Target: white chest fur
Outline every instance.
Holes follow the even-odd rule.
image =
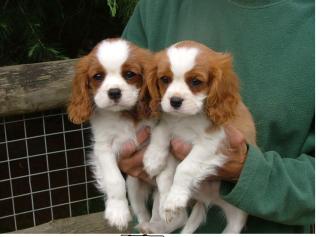
[[[207,132],[212,125],[211,121],[207,119],[205,115],[201,114],[197,115],[185,117],[180,117],[169,115],[165,115],[163,119],[166,124],[169,128],[171,138],[179,138],[193,145],[209,146],[208,149],[212,148],[212,151],[214,151],[216,146],[225,138],[224,130],[222,128]]]
[[[189,219],[183,228],[182,233],[191,233],[196,230],[201,223],[205,218],[205,210],[204,205],[209,205],[212,203],[219,205],[225,212],[228,224],[223,233],[239,233],[244,225],[247,215],[242,211],[230,205],[220,198],[219,193],[219,182],[211,182],[206,185],[200,185],[207,177],[217,174],[218,167],[221,167],[226,161],[226,157],[221,151],[221,146],[226,137],[223,127],[209,130],[212,122],[203,115],[198,115],[185,117],[181,117],[165,114],[161,122],[158,127],[154,129],[150,145],[146,152],[144,163],[148,173],[157,175],[157,184],[160,195],[160,206],[159,211],[161,218],[169,222],[184,214],[181,210],[185,209],[191,197],[199,201],[194,207]],[[178,164],[175,158],[169,157],[167,161],[169,148],[168,144],[172,138],[179,138],[191,144],[192,148],[190,152],[184,160]],[[158,155],[164,152],[165,156]]]
[[[138,129],[145,125],[151,126],[152,122],[142,122],[137,124],[128,118],[123,116],[122,112],[99,111],[92,117],[91,121],[93,136],[93,150],[91,160],[91,166],[97,182],[97,186],[101,191],[107,195],[105,217],[112,226],[116,226],[120,229],[126,228],[131,218],[131,216],[126,195],[126,186],[125,181],[119,169],[117,160],[119,157],[119,153],[122,145],[130,140],[137,144],[136,133]],[[129,176],[130,184],[128,182],[128,197],[136,197],[132,202],[141,209],[145,209],[145,199],[148,195],[139,195],[137,187],[141,187],[139,180]],[[140,215],[140,219],[145,219],[148,213],[143,211],[143,218]],[[135,214],[141,213],[135,209]]]
[[[101,112],[95,115],[91,120],[92,129],[93,135],[93,141],[97,150],[101,145],[101,148],[105,150],[107,148],[116,154],[120,151],[121,146],[126,142],[130,140],[136,142],[136,133],[142,126],[147,125],[151,126],[150,122],[141,122],[136,124],[128,118],[123,116],[120,112],[112,112]]]

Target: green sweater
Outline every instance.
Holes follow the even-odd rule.
[[[250,146],[247,158],[239,180],[234,184],[223,182],[220,191],[225,200],[250,214],[244,232],[249,233],[290,233],[309,232],[309,226],[315,222],[315,183],[314,150],[315,137],[314,128],[314,12],[314,1],[308,0],[161,0],[140,0],[123,33],[123,37],[141,46],[156,51],[182,40],[196,40],[218,51],[225,51],[233,54],[235,70],[239,76],[241,83],[241,93],[244,101],[253,114],[257,129],[258,148]],[[199,228],[198,233],[219,233],[225,227],[225,220],[220,209],[213,207],[209,211],[206,224]]]

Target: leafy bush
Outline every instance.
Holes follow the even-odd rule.
[[[105,38],[120,36],[122,31],[138,0],[4,0],[0,2],[0,66],[7,65],[37,62],[79,57],[89,51],[96,43]]]

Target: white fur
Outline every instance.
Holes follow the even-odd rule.
[[[185,81],[185,74],[192,69],[195,65],[196,61],[195,61],[198,54],[198,49],[194,48],[180,47],[171,46],[167,51],[167,55],[171,66],[171,70],[173,74],[173,80],[167,89],[162,99],[161,104],[163,111],[168,113],[172,113],[178,115],[191,115],[199,113],[203,107],[203,100],[205,99],[205,95],[201,93],[194,95],[187,85]],[[183,99],[183,105],[178,109],[172,108],[170,104],[170,99],[174,96],[179,97]]]
[[[148,210],[147,209],[145,201],[147,201],[149,196],[151,192],[151,187],[148,183],[144,182],[137,182],[137,179],[133,177],[129,176],[128,176],[126,181],[128,190],[128,194],[131,206],[133,211],[137,217],[138,219],[138,223],[144,223],[150,220],[150,215]],[[141,201],[144,200],[144,202]]]
[[[98,48],[97,53],[98,60],[105,68],[107,75],[97,92],[94,98],[96,105],[95,111],[90,121],[92,126],[93,140],[93,149],[91,163],[98,187],[102,192],[106,194],[105,211],[105,217],[111,225],[116,227],[121,230],[127,228],[128,224],[131,219],[131,215],[126,195],[126,182],[121,173],[118,166],[117,161],[120,149],[123,144],[131,139],[137,146],[136,134],[137,130],[146,125],[152,127],[154,122],[146,121],[136,125],[121,114],[122,110],[129,109],[138,101],[138,89],[131,85],[127,84],[121,75],[121,67],[129,55],[129,48],[126,42],[121,40],[115,41],[103,41]],[[134,212],[141,223],[149,220],[149,213],[145,207],[145,203],[150,189],[147,184],[143,184],[137,178],[129,177],[127,181],[128,195]],[[108,89],[117,87],[122,90],[122,96],[118,103],[109,100],[107,93]]]
[[[151,135],[151,139],[155,140],[156,138],[156,142],[151,141],[144,155],[143,164],[144,162],[144,168],[149,175],[150,177],[154,177],[160,173],[165,167],[167,163],[167,159],[169,152],[169,145],[168,140],[170,140],[170,133],[167,129],[168,127],[161,122],[152,132],[153,133],[157,134],[157,137]]]
[[[169,223],[167,223],[163,220],[161,218],[159,211],[160,199],[160,195],[157,189],[154,193],[154,199],[152,211],[152,216],[149,222],[145,222],[140,224],[137,226],[141,233],[149,234],[153,234],[170,233],[181,227],[186,223],[187,219],[187,213],[186,211],[182,213],[173,221]]]
[[[185,225],[181,232],[183,234],[193,233],[206,219],[206,207],[204,203],[198,202],[194,205],[194,206],[190,215],[190,216],[185,224]]]
[[[243,227],[246,221],[247,214],[235,207],[225,202],[219,195],[219,182],[212,182],[209,184],[201,186],[204,190],[200,190],[200,184],[209,176],[217,174],[217,168],[223,166],[226,160],[225,156],[219,152],[219,147],[226,137],[223,127],[208,133],[207,128],[211,126],[211,122],[202,111],[204,104],[205,94],[193,94],[185,82],[184,74],[195,66],[195,60],[198,53],[198,49],[172,46],[167,51],[173,74],[173,80],[168,87],[161,101],[161,106],[164,113],[160,124],[153,130],[150,144],[146,151],[144,163],[146,167],[146,171],[153,176],[157,175],[157,184],[160,195],[159,214],[165,221],[170,223],[176,219],[184,213],[189,199],[195,199],[199,201],[193,208],[193,211],[182,232],[185,233],[190,233],[196,230],[205,219],[204,208],[214,203],[220,206],[225,212],[228,224],[223,233],[239,233]],[[168,158],[170,140],[173,138],[179,138],[193,145],[192,150],[184,160],[179,164],[170,161],[174,158]],[[181,107],[177,109],[171,107],[169,99],[173,96],[178,96],[184,99]]]
[[[128,203],[126,196],[126,186],[125,181],[118,167],[117,162],[119,152],[122,144],[130,140],[137,144],[136,135],[136,130],[145,125],[152,126],[152,123],[141,124],[137,127],[127,119],[121,116],[120,112],[102,111],[101,110],[96,112],[96,113],[91,120],[94,147],[93,148],[93,154],[91,162],[96,179],[98,188],[104,193],[106,194],[106,203],[105,217],[111,225],[116,227],[121,230],[127,228],[128,223],[131,219],[131,216]],[[145,206],[145,204],[150,187],[133,177],[128,177],[127,182],[128,194],[133,210],[139,221],[144,222],[148,220],[149,214]]]
[[[128,58],[130,51],[130,49],[127,42],[123,40],[109,41],[105,40],[100,43],[97,49],[96,55],[98,59],[100,64],[105,68],[106,75],[102,83],[94,97],[94,99],[96,106],[102,109],[107,108],[112,111],[121,111],[129,108],[135,105],[139,94],[139,89],[134,86],[127,83],[121,74],[121,67]],[[113,89],[111,88],[116,88],[120,89],[122,95],[119,101],[115,101],[109,98],[108,93],[109,89]]]
[[[127,42],[123,40],[119,39],[117,40],[112,40],[114,41],[106,40],[102,41],[98,46],[97,55],[97,57],[99,61],[102,65],[104,67],[110,72],[115,72],[120,73],[121,69],[121,67],[123,64],[127,59],[129,55],[129,46]]]
[[[193,94],[192,92],[184,80],[173,80],[173,81],[169,86],[166,91],[161,101],[161,106],[163,111],[169,113],[174,114],[178,116],[193,115],[199,113],[203,108],[203,100],[205,99],[205,95],[203,93]],[[170,99],[175,96],[179,97],[183,99],[183,102],[181,106],[177,109],[173,108],[170,104]]]
[[[223,233],[239,233],[245,224],[247,215],[241,210],[229,204],[219,197],[219,182],[211,182],[205,193],[202,189],[199,192],[201,182],[209,176],[216,174],[217,168],[222,166],[226,162],[226,157],[218,151],[219,145],[225,138],[225,134],[222,128],[210,134],[206,132],[210,122],[204,114],[200,114],[186,117],[181,117],[165,114],[159,126],[169,126],[164,130],[154,129],[152,135],[151,142],[145,154],[152,153],[149,149],[157,147],[158,141],[160,146],[164,145],[163,141],[159,140],[164,137],[179,138],[194,145],[189,155],[176,167],[170,163],[168,157],[165,161],[164,168],[157,177],[157,184],[160,194],[164,196],[159,205],[159,209],[160,215],[166,222],[170,223],[183,214],[189,200],[194,198],[204,204],[196,204],[193,210],[193,215],[190,216],[191,220],[187,221],[182,233],[190,233],[196,230],[205,219],[203,212],[203,205],[208,206],[212,204],[219,205],[225,212],[228,224]],[[163,134],[163,131],[170,131],[169,134]],[[166,140],[169,146],[170,139]],[[154,162],[159,163],[155,159]],[[149,161],[151,164],[151,157]]]
[[[180,47],[173,47],[175,46],[171,47],[167,50],[167,54],[169,58],[171,69],[173,73],[176,78],[183,79],[185,73],[192,69],[194,66],[196,57],[198,53],[198,49],[194,48]]]

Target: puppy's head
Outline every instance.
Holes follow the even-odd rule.
[[[232,57],[228,54],[218,53],[199,43],[191,41],[183,41],[172,46],[160,52],[155,55],[155,63],[148,75],[147,82],[152,99],[150,105],[153,113],[157,113],[161,110],[166,113],[179,116],[189,116],[205,112],[215,125],[221,125],[233,117],[235,112],[235,109],[240,99],[237,77],[232,68]]]
[[[150,52],[122,39],[108,39],[101,42],[86,56],[81,59],[77,65],[72,87],[72,92],[68,110],[69,117],[71,121],[77,124],[87,121],[95,110],[120,111],[126,111],[135,108],[141,117],[141,113],[147,113],[147,87],[144,78],[145,65],[150,61],[151,56]]]

